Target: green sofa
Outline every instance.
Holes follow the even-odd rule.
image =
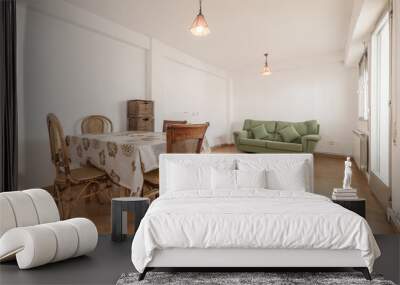
[[[317,121],[313,120],[302,122],[265,121],[253,120],[247,119],[244,123],[243,130],[234,132],[234,139],[237,149],[244,152],[259,153],[313,153],[318,142],[321,138],[319,134],[319,125]]]

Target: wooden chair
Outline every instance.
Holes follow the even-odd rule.
[[[206,131],[209,125],[208,121],[207,123],[203,124],[171,125],[167,127],[167,153],[200,153]]]
[[[73,169],[70,168],[70,163],[69,152],[66,143],[62,127],[57,117],[53,114],[48,114],[47,118],[51,155],[51,159],[56,169],[56,177],[53,185],[57,203],[62,217],[67,218],[71,217],[71,208],[78,200],[91,197],[97,195],[102,191],[107,195],[107,198],[111,198],[110,189],[110,181],[106,173],[94,167],[87,166]],[[103,185],[106,186],[106,189],[101,189]]]
[[[167,130],[167,153],[200,153],[206,131],[209,125],[209,122],[204,124],[176,124],[168,125]],[[154,199],[158,197],[159,191],[159,174],[158,169],[144,174],[144,183],[142,193],[142,197],[149,197],[150,199]]]
[[[104,116],[100,115],[91,115],[84,118],[81,123],[81,130],[82,134],[100,134],[109,132],[113,132],[113,126],[112,121],[108,118]]]
[[[187,124],[187,121],[185,120],[181,121],[171,120],[164,120],[163,123],[163,132],[166,132],[167,130],[168,125],[177,124]]]

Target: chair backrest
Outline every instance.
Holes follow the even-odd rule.
[[[180,121],[172,120],[164,120],[163,123],[163,132],[166,132],[167,130],[168,125],[177,124],[187,124],[187,121],[185,120]]]
[[[167,126],[167,153],[200,153],[206,131],[209,125],[208,122],[204,124],[175,124]]]
[[[58,209],[52,196],[46,191],[42,189],[31,189],[27,190],[21,191],[4,192],[0,193],[0,214],[1,218],[0,227],[0,237],[9,230],[16,227],[32,226],[34,225],[55,222],[60,220]]]
[[[81,130],[82,134],[98,134],[110,132],[113,132],[113,126],[112,121],[108,118],[102,115],[92,115],[85,117],[82,121],[81,126]]]
[[[51,113],[47,115],[47,122],[49,137],[52,163],[55,165],[57,174],[64,173],[68,177],[70,174],[70,169],[69,164],[70,162],[68,150],[66,144],[63,130],[60,123],[58,119],[54,114]]]

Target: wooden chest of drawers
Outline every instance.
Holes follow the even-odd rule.
[[[152,117],[147,117],[137,116],[135,117],[129,117],[128,120],[128,130],[133,131],[154,131],[154,118]]]
[[[154,114],[153,101],[145,100],[132,100],[128,101],[128,109],[127,114],[128,112],[128,117],[141,116],[145,116],[143,115],[150,116],[154,116]]]
[[[127,105],[128,123],[128,130],[133,131],[154,131],[154,106],[153,101],[145,100],[130,100]]]

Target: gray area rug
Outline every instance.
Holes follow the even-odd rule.
[[[119,285],[134,285],[138,284],[142,285],[151,284],[155,284],[159,285],[168,284],[174,285],[193,284],[233,285],[238,284],[263,284],[272,285],[281,284],[285,285],[300,284],[319,284],[336,285],[359,284],[394,285],[393,281],[384,280],[381,276],[373,275],[373,281],[366,280],[360,272],[320,272],[316,273],[308,272],[281,272],[277,273],[271,272],[185,272],[148,272],[144,280],[138,281],[138,273],[134,273],[122,274],[116,284]]]

